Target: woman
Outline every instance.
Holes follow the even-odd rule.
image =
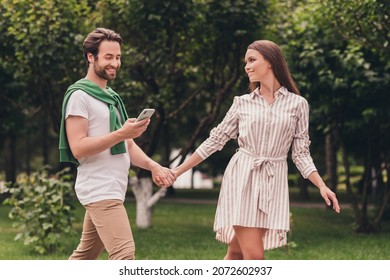
[[[235,97],[232,105],[221,123],[211,131],[209,136],[185,162],[174,170],[176,177],[200,163],[217,150],[221,150],[228,140],[238,137],[239,148],[228,164],[223,179],[215,217],[214,230],[217,234],[216,239],[229,245],[225,259],[264,259],[264,251],[286,245],[287,241],[286,234],[289,230],[289,213],[287,155],[292,146],[292,159],[304,178],[308,178],[319,190],[327,205],[333,205],[333,209],[339,214],[340,208],[336,196],[326,185],[318,173],[310,155],[308,127],[309,106],[307,102],[300,94],[289,72],[286,62],[280,49],[275,43],[265,40],[259,40],[249,45],[245,57],[245,70],[250,82],[249,86],[251,93]]]

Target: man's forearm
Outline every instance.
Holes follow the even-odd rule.
[[[143,152],[141,148],[131,139],[127,139],[128,145],[128,150],[130,157],[132,165],[148,170],[152,170],[155,167],[159,166],[159,164],[153,160]]]

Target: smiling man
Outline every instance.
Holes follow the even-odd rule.
[[[135,247],[132,233],[126,210],[123,204],[128,183],[128,172],[131,164],[150,171],[154,181],[158,180],[158,185],[168,187],[173,183],[174,177],[171,172],[154,161],[145,154],[133,140],[145,131],[151,119],[135,122],[135,118],[129,119],[124,105],[119,95],[107,86],[108,81],[114,80],[121,63],[121,49],[122,39],[120,35],[111,30],[103,28],[97,28],[87,36],[83,44],[84,55],[87,65],[87,75],[69,87],[65,95],[62,108],[62,116],[59,145],[61,162],[71,162],[78,165],[75,190],[79,200],[86,210],[80,243],[69,259],[96,259],[105,248],[108,253],[110,259],[135,259]]]

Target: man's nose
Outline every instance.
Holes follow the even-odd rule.
[[[121,63],[119,59],[116,59],[112,60],[110,64],[114,67],[116,68],[120,66]]]

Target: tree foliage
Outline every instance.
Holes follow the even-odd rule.
[[[0,97],[0,145],[2,160],[0,167],[6,170],[6,180],[15,181],[17,168],[21,171],[29,171],[29,163],[36,161],[36,168],[49,161],[52,154],[57,164],[57,135],[62,97],[67,86],[85,74],[81,48],[83,38],[95,27],[102,26],[118,31],[125,40],[122,50],[122,68],[112,85],[124,98],[131,116],[135,116],[145,107],[153,107],[157,111],[147,132],[137,141],[148,154],[165,165],[171,162],[170,154],[175,147],[182,147],[180,155],[183,159],[208,135],[209,129],[220,120],[230,105],[233,96],[247,92],[242,60],[247,45],[256,39],[267,38],[281,45],[290,63],[291,71],[303,94],[311,103],[311,123],[314,148],[329,143],[326,153],[342,153],[344,162],[336,162],[343,167],[346,178],[345,183],[354,201],[356,221],[361,229],[378,228],[390,196],[389,176],[390,172],[390,131],[388,103],[389,73],[389,5],[383,0],[360,0],[354,1],[326,0],[322,1],[302,0],[269,1],[259,0],[191,0],[185,1],[157,0],[112,0],[102,1],[74,0],[67,1],[53,0],[7,0],[0,3],[0,81],[2,85]],[[358,183],[352,183],[350,165],[361,165],[365,167]],[[367,203],[375,203],[377,211],[374,216],[368,217]],[[222,154],[214,160],[221,165],[226,158]],[[137,177],[144,178],[150,175],[139,171]]]
[[[1,131],[6,139],[10,136],[21,138],[38,131],[42,134],[39,143],[44,165],[49,162],[50,132],[59,130],[60,106],[65,88],[81,74],[83,69],[80,61],[82,38],[79,34],[84,33],[85,19],[89,9],[86,1],[76,1],[42,0],[38,1],[18,0],[1,1],[0,8],[1,21],[0,34],[0,72],[4,81],[3,93],[0,97],[0,113],[4,120],[0,124],[6,129]]]

